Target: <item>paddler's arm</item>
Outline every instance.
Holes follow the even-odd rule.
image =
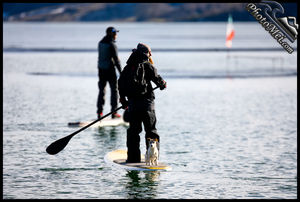
[[[117,68],[120,74],[122,70],[119,57],[118,56],[117,46],[113,43],[112,44],[112,50],[111,48],[112,52],[112,57],[114,61],[114,63]]]
[[[120,77],[118,81],[118,89],[120,98],[119,100],[122,105],[122,108],[125,109],[128,107],[128,102],[125,95],[124,94],[123,89],[124,91],[122,84],[120,84],[120,79],[122,79],[121,77],[124,75],[121,75],[125,73],[123,72],[121,72],[120,75]],[[123,69],[126,69],[126,65],[125,68]]]
[[[149,62],[150,68],[149,68],[151,72],[150,76],[151,74],[151,79],[156,85],[160,87],[161,91],[162,90],[166,88],[166,83],[162,77],[157,73],[157,69],[151,64]]]

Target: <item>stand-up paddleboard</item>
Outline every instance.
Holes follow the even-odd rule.
[[[124,121],[122,117],[120,118],[115,118],[113,119],[109,117],[107,117],[100,121],[99,121],[89,127],[97,128],[100,127],[109,126],[113,126],[124,125],[128,126],[129,124],[129,123]],[[85,122],[72,122],[68,123],[68,126],[73,127],[83,127],[91,123],[93,121],[89,121]]]
[[[120,150],[115,150],[111,152],[107,153],[104,159],[106,162],[119,167],[123,168],[127,170],[150,170],[148,171],[155,170],[171,170],[171,167],[167,165],[164,163],[158,161],[158,165],[146,165],[144,155],[141,155],[141,162],[139,163],[126,163],[127,155],[127,150],[118,149]]]

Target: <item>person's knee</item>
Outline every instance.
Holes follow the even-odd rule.
[[[107,82],[103,82],[99,81],[98,84],[98,88],[99,86],[100,91],[105,91],[106,83]]]
[[[142,128],[140,127],[131,127],[127,130],[127,134],[130,136],[136,136],[140,134],[142,132]]]

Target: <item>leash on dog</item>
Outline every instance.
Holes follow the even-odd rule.
[[[46,152],[51,155],[54,155],[58,153],[64,149],[72,137],[76,136],[75,135],[88,128],[97,122],[105,118],[114,113],[115,113],[123,107],[123,105],[122,105],[115,110],[103,116],[87,125],[83,127],[69,135],[58,140],[57,140],[49,145],[46,149]],[[153,91],[160,87],[158,86],[156,86],[153,90]]]

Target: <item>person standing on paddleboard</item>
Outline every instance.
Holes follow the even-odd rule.
[[[156,119],[154,101],[155,97],[151,83],[151,81],[153,82],[162,90],[166,88],[166,83],[161,76],[157,74],[157,70],[153,65],[151,50],[149,46],[145,44],[139,43],[136,49],[132,49],[132,53],[127,61],[127,64],[122,72],[118,81],[118,86],[121,104],[124,109],[128,110],[129,122],[129,127],[127,131],[127,162],[131,163],[141,162],[140,141],[140,137],[139,135],[142,131],[142,122],[146,133],[145,137],[147,150],[148,149],[147,138],[157,139],[159,143],[159,136],[156,129]]]
[[[113,27],[108,27],[106,30],[106,34],[98,44],[98,73],[99,79],[98,83],[99,91],[97,102],[97,112],[98,120],[103,114],[103,108],[105,101],[105,88],[108,81],[110,86],[111,92],[111,111],[116,110],[118,105],[118,96],[117,77],[115,67],[118,69],[119,73],[122,71],[119,58],[118,57],[118,52],[116,44],[115,46],[115,41],[117,37],[117,33],[120,30],[117,30]],[[112,114],[112,118],[117,118],[122,117],[117,113]]]

